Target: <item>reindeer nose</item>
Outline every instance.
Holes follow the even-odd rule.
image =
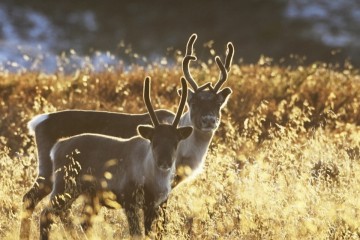
[[[216,117],[212,116],[202,116],[201,120],[203,125],[206,126],[214,126],[216,123]]]
[[[158,166],[160,170],[164,171],[168,171],[171,170],[172,164],[170,163],[163,163]]]

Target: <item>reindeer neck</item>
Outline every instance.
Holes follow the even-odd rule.
[[[213,136],[213,132],[209,133],[194,129],[191,135],[187,139],[183,140],[179,143],[177,155],[176,164],[177,169],[182,166],[186,166],[190,167],[193,173],[197,172],[201,170],[211,141]],[[180,121],[180,126],[193,126],[190,119],[190,113],[186,112],[182,117]]]
[[[144,186],[145,192],[152,193],[149,197],[153,199],[154,204],[157,206],[162,202],[165,201],[171,189],[171,183],[174,176],[175,170],[175,163],[171,170],[166,172],[160,170],[156,165],[152,158],[152,154],[150,150],[144,166],[145,167],[144,178]]]

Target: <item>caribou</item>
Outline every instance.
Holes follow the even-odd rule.
[[[34,184],[27,193],[23,196],[23,210],[21,224],[21,236],[28,236],[30,229],[29,220],[37,204],[46,196],[50,193],[53,185],[51,178],[52,172],[52,162],[50,159],[50,152],[52,147],[58,139],[84,133],[102,134],[116,137],[127,138],[137,135],[137,126],[141,124],[151,124],[151,119],[147,113],[141,114],[133,114],[96,111],[72,110],[67,110],[56,112],[43,114],[36,116],[27,124],[31,134],[35,135],[38,155],[38,176]],[[176,157],[176,175],[173,182],[173,187],[176,187],[182,181],[191,177],[195,177],[201,170],[210,144],[214,134],[220,124],[221,116],[221,109],[225,107],[228,100],[232,92],[231,88],[221,88],[228,78],[234,53],[234,47],[230,41],[227,45],[227,51],[224,65],[217,55],[215,61],[220,70],[219,80],[214,86],[209,82],[199,87],[190,72],[190,62],[197,59],[194,53],[194,44],[197,38],[197,34],[192,34],[189,39],[186,48],[186,52],[182,64],[182,68],[185,79],[191,85],[192,89],[188,89],[188,96],[186,105],[188,109],[182,116],[179,122],[179,126],[193,126],[193,133],[186,139],[180,142]],[[160,122],[169,123],[174,120],[174,113],[166,110],[157,110],[155,113]]]
[[[171,180],[175,173],[175,164],[177,147],[180,141],[187,138],[192,132],[192,127],[177,127],[186,102],[187,94],[187,84],[185,78],[181,79],[183,94],[175,117],[172,124],[160,124],[151,104],[150,95],[150,80],[147,76],[144,85],[144,101],[149,113],[153,126],[145,125],[139,125],[137,129],[139,135],[128,139],[119,138],[97,134],[86,133],[59,140],[52,148],[50,154],[53,166],[54,183],[50,199],[50,204],[42,211],[40,219],[40,239],[48,239],[49,231],[54,217],[63,213],[79,195],[84,195],[89,199],[91,209],[96,209],[93,199],[100,195],[101,203],[108,207],[115,207],[117,202],[124,208],[129,225],[129,231],[132,236],[141,236],[141,230],[139,222],[138,209],[142,208],[144,212],[145,235],[150,232],[152,223],[157,214],[158,206],[167,199],[171,186]],[[82,225],[86,229],[91,225],[88,220]]]

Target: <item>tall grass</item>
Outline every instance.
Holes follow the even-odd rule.
[[[226,85],[232,88],[233,92],[227,107],[223,112],[222,123],[213,140],[203,172],[193,180],[182,184],[172,192],[166,212],[168,223],[164,239],[360,239],[360,202],[358,198],[360,190],[360,161],[359,157],[360,131],[360,79],[359,70],[348,64],[342,67],[318,63],[307,66],[284,66],[272,63],[268,58],[261,58],[258,64],[234,64]],[[142,84],[145,76],[150,75],[154,82],[152,91],[158,95],[154,98],[154,107],[175,110],[179,79],[182,74],[180,67],[168,67],[156,62],[145,67],[134,65],[127,68],[120,64],[101,72],[94,72],[89,68],[80,69],[74,74],[55,73],[51,74],[28,72],[11,73],[5,72],[0,73],[0,239],[17,239],[19,228],[22,196],[32,184],[37,172],[37,161],[34,139],[27,133],[26,124],[34,116],[41,113],[67,109],[83,109],[117,111],[136,113],[146,111],[142,99]],[[110,210],[103,208],[92,231],[92,239],[128,238],[127,224],[121,210]],[[219,72],[212,61],[195,64],[191,72],[200,84],[206,81],[216,81]],[[82,239],[81,229],[75,229],[72,235],[58,222],[53,231],[56,239]],[[38,207],[33,216],[32,238],[38,238],[38,223],[40,210],[46,203],[46,199]],[[79,200],[72,209],[73,219],[77,223],[82,204]]]

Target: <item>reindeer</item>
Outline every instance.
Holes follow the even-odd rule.
[[[28,192],[23,196],[23,210],[20,236],[28,236],[30,229],[29,220],[36,206],[45,196],[49,194],[52,188],[51,173],[52,175],[52,163],[50,159],[50,151],[52,147],[58,139],[84,133],[95,133],[118,137],[127,138],[137,135],[136,129],[139,124],[150,124],[151,120],[147,114],[129,114],[95,111],[69,110],[39,115],[31,120],[28,125],[30,133],[34,134],[37,146],[39,163],[38,176],[34,184]],[[180,118],[179,126],[192,126],[194,129],[193,133],[185,140],[180,142],[176,159],[177,175],[174,180],[173,187],[190,176],[195,176],[201,170],[210,143],[214,134],[220,123],[221,115],[221,110],[226,104],[232,92],[230,88],[220,89],[227,79],[231,64],[234,52],[234,48],[230,41],[227,45],[227,53],[224,65],[218,56],[215,59],[221,73],[218,81],[213,88],[210,82],[199,87],[196,83],[191,74],[189,68],[190,62],[197,60],[193,53],[193,46],[197,38],[197,34],[192,34],[188,41],[186,48],[186,54],[183,60],[182,67],[185,78],[190,83],[192,90],[188,89],[188,96],[187,103],[188,111]],[[174,114],[166,110],[159,110],[155,112],[159,121],[170,123],[174,118]]]
[[[149,91],[150,80],[147,76],[145,80],[144,93],[144,100],[150,116],[153,126],[143,125],[138,126],[138,132],[140,136],[136,136],[129,139],[118,138],[99,134],[82,134],[59,140],[53,147],[50,154],[53,165],[53,174],[55,178],[49,206],[42,210],[40,224],[40,233],[41,239],[48,239],[48,234],[54,215],[61,215],[79,195],[84,194],[92,200],[99,194],[104,206],[114,207],[113,201],[118,202],[125,210],[131,235],[141,235],[141,230],[137,213],[138,208],[143,208],[144,212],[145,235],[149,233],[159,205],[166,200],[171,188],[171,181],[175,171],[175,163],[177,147],[180,141],[187,138],[192,132],[192,127],[177,127],[186,102],[187,94],[187,86],[185,78],[181,80],[183,92],[177,113],[172,124],[160,124],[151,104]],[[109,198],[109,191],[114,198]],[[96,210],[96,205],[91,207]]]
[[[180,121],[180,125],[189,125],[193,126],[194,130],[191,136],[185,141],[180,144],[176,162],[177,174],[173,186],[175,187],[179,183],[190,176],[195,176],[202,169],[205,157],[212,138],[220,123],[221,117],[221,109],[224,108],[232,92],[231,88],[220,89],[227,79],[234,53],[234,47],[230,41],[227,46],[227,53],[224,65],[218,56],[214,58],[221,72],[218,81],[214,87],[209,82],[199,87],[191,75],[189,68],[190,62],[197,60],[193,53],[193,45],[198,35],[193,34],[189,39],[182,65],[184,76],[191,86],[193,90],[189,89],[187,103],[189,110],[183,116]],[[181,89],[178,93],[181,94]],[[186,169],[191,170],[186,172]]]

